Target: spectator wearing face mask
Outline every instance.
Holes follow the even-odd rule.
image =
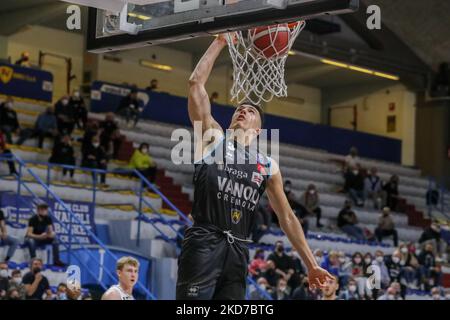
[[[330,273],[337,276],[339,275],[340,265],[338,253],[335,251],[330,251],[326,257],[325,258],[321,265],[321,267],[328,271]]]
[[[277,285],[273,293],[272,294],[272,299],[275,300],[290,300],[289,291],[286,280],[282,278],[280,278],[277,283]]]
[[[364,176],[360,166],[356,165],[355,167],[351,167],[347,172],[345,176],[345,185],[344,189],[347,191],[350,198],[356,206],[360,207],[364,206],[365,197],[364,192]]]
[[[44,295],[50,287],[48,279],[42,274],[42,270],[43,264],[41,259],[34,258],[31,262],[30,272],[24,275],[22,281],[24,285],[26,292],[26,300],[42,300]]]
[[[257,284],[260,290],[256,288],[250,293],[249,300],[268,300],[268,299],[265,295],[261,293],[260,289],[261,290],[263,290],[267,292],[270,296],[272,293],[272,289],[269,284],[267,280],[263,277],[259,277],[257,280]]]
[[[352,257],[352,276],[355,281],[356,281],[358,288],[358,292],[360,296],[364,297],[365,291],[366,278],[364,275],[364,263],[362,254],[359,252],[355,252]]]
[[[337,220],[337,224],[340,229],[349,236],[358,240],[365,240],[365,236],[363,230],[356,225],[358,222],[355,212],[351,209],[351,205],[350,201],[346,200],[343,209],[339,213]]]
[[[281,277],[287,281],[290,279],[294,272],[294,267],[292,258],[288,256],[285,252],[284,245],[282,241],[277,241],[275,245],[275,249],[273,253],[270,254],[267,260],[269,261],[273,261],[276,267],[276,271]]]
[[[255,213],[254,226],[252,232],[252,238],[253,242],[258,243],[261,238],[269,229],[272,223],[272,216],[269,210],[269,205],[267,195],[263,194],[260,199],[260,202],[256,212]]]
[[[251,276],[255,278],[260,277],[262,270],[265,269],[266,263],[265,259],[264,258],[264,250],[262,249],[257,249],[255,253],[254,257],[249,266],[249,272]]]
[[[60,283],[57,288],[56,295],[56,300],[68,300],[67,293],[67,285],[64,283]]]
[[[332,279],[327,281],[324,288],[322,290],[322,300],[337,300],[337,292],[339,289],[339,282],[337,277],[335,276],[334,275]]]
[[[443,296],[442,298],[441,291],[439,288],[440,287],[433,287],[430,291],[431,296],[432,300],[436,301],[439,300],[445,300]]]
[[[4,156],[5,157],[10,158],[12,157],[12,153],[8,148],[7,150],[6,142],[6,138],[0,128],[0,156]],[[6,161],[8,165],[10,175],[17,175],[17,172],[15,166],[14,161],[10,160],[12,161]]]
[[[9,289],[9,282],[8,267],[7,263],[3,262],[0,262],[0,300],[2,300],[6,298],[8,289]]]
[[[345,288],[347,289],[342,290],[340,294],[340,299],[343,300],[361,300],[361,298],[359,294],[356,281],[352,278],[349,278],[347,287]]]
[[[377,266],[379,268],[380,272],[380,284],[382,289],[386,288],[388,287],[390,283],[390,279],[389,272],[384,260],[384,254],[382,251],[378,250],[375,253],[375,260],[373,261],[373,265]]]
[[[319,199],[319,195],[316,188],[314,184],[310,184],[307,189],[303,194],[301,199],[304,207],[308,212],[309,214],[317,216],[316,217],[316,225],[318,228],[322,228],[324,226],[320,223],[321,215],[321,211]]]
[[[427,243],[423,251],[419,255],[418,260],[420,264],[419,271],[421,282],[421,288],[425,290],[430,290],[430,288],[436,285],[440,285],[440,281],[441,273],[440,268],[436,264],[436,257],[434,251],[433,245],[431,243]]]
[[[88,112],[83,98],[82,98],[79,90],[75,90],[70,98],[69,103],[72,107],[74,111],[75,119],[75,123],[78,129],[84,129],[86,126],[88,119]]]
[[[76,162],[75,159],[74,150],[72,146],[72,141],[69,135],[64,135],[61,139],[55,142],[51,157],[49,158],[49,162],[55,164],[67,165],[71,166],[75,166]],[[71,181],[73,181],[74,169],[64,168],[63,167],[62,172],[63,178],[65,178],[66,174],[69,173]]]
[[[150,81],[150,85],[145,89],[148,91],[153,91],[158,90],[158,81],[157,79],[153,79]]]
[[[319,266],[325,261],[325,258],[322,250],[320,249],[315,249],[313,252],[314,257],[316,261]]]
[[[313,296],[309,288],[308,277],[303,274],[301,275],[300,276],[300,284],[293,291],[291,295],[291,299],[294,300],[313,300]]]
[[[52,245],[53,260],[55,266],[66,266],[59,258],[59,243],[55,231],[52,219],[49,215],[48,209],[48,205],[44,203],[37,205],[37,213],[30,218],[28,222],[28,226],[25,238],[25,243],[29,249],[31,258],[36,257],[36,250],[37,246]]]
[[[52,107],[48,107],[45,112],[40,114],[36,120],[35,125],[33,129],[25,129],[21,131],[20,137],[17,143],[18,145],[22,145],[26,140],[34,137],[38,137],[38,147],[43,149],[43,143],[45,138],[48,137],[53,139],[58,135],[57,124],[57,120],[54,114]]]
[[[305,236],[307,236],[309,225],[308,221],[306,218],[308,214],[308,212],[306,208],[298,201],[297,200],[295,195],[292,189],[292,183],[290,180],[286,180],[283,187],[284,187],[284,192],[288,200],[290,205],[296,216],[299,220],[303,229]]]
[[[152,183],[155,183],[157,170],[156,164],[152,158],[149,154],[149,145],[146,143],[141,143],[138,149],[135,150],[130,160],[129,165],[129,169],[134,169],[138,171]]]
[[[268,260],[265,266],[262,271],[262,275],[268,282],[271,287],[275,287],[279,278],[281,278],[281,276],[280,274],[276,272],[276,269],[274,261],[270,260]]]
[[[400,263],[401,259],[401,254],[399,250],[397,248],[392,254],[386,261],[386,266],[387,266],[391,282],[400,282],[401,278],[401,271],[402,267]]]
[[[344,174],[348,171],[348,169],[355,167],[361,163],[360,159],[358,155],[358,149],[355,147],[351,147],[348,155],[345,157],[344,162],[343,170]]]
[[[339,278],[339,282],[340,286],[344,288],[345,287],[347,286],[348,281],[352,275],[352,264],[350,260],[347,257],[344,252],[340,251],[338,254],[339,266],[338,274]]]
[[[138,98],[138,93],[137,89],[132,89],[130,93],[125,97],[121,101],[117,109],[116,113],[124,117],[126,121],[127,127],[132,120],[135,128],[139,120],[140,116],[144,109],[142,103]]]
[[[88,168],[103,170],[107,170],[107,158],[106,153],[103,147],[100,143],[98,136],[93,136],[91,139],[91,143],[84,146],[82,158],[82,166]],[[100,181],[103,186],[106,182],[106,173],[94,173],[93,171],[92,175],[95,181],[100,174]]]
[[[366,299],[370,299],[373,297],[373,293],[372,289],[368,286],[367,285],[367,281],[374,273],[373,267],[372,266],[373,258],[371,254],[372,253],[367,252],[364,256],[363,261],[363,268],[364,282],[365,282],[363,287],[365,300]]]
[[[386,291],[386,293],[380,296],[377,300],[388,300],[392,301],[397,300],[402,300],[399,294],[398,294],[396,289],[392,287],[389,287]]]
[[[70,136],[74,130],[75,124],[75,111],[73,106],[69,102],[69,97],[65,94],[55,105],[55,115],[57,119],[58,132],[62,135],[66,134]]]
[[[15,252],[20,243],[18,239],[12,236],[8,235],[8,233],[6,225],[6,219],[3,210],[0,210],[0,244],[9,246],[5,259],[5,262],[8,262]]]
[[[13,133],[20,134],[20,128],[16,111],[14,109],[14,101],[10,96],[4,103],[0,104],[0,128],[3,132],[5,134],[7,143],[11,144],[13,143],[12,136]]]
[[[402,243],[399,247],[399,249],[401,256],[400,265],[402,266],[401,275],[401,283],[406,286],[413,289],[418,289],[419,275],[418,271],[419,265],[416,255],[411,252],[406,244]]]
[[[390,214],[390,208],[388,207],[384,207],[383,210],[382,214],[379,219],[377,228],[375,230],[375,234],[379,242],[381,243],[384,237],[393,236],[394,246],[398,246],[398,233],[396,229],[395,230],[395,225],[393,220]]]
[[[397,175],[393,175],[390,179],[383,187],[383,189],[386,193],[386,200],[387,206],[392,210],[390,211],[394,211],[397,209],[397,205],[399,193],[398,190],[399,178]]]
[[[445,253],[447,247],[446,243],[441,237],[441,229],[439,224],[437,221],[433,221],[430,225],[429,227],[425,228],[419,239],[419,242],[422,246],[423,249],[425,245],[430,242],[436,246],[437,251],[441,253]]]
[[[301,257],[300,256],[298,252],[295,248],[292,248],[290,252],[287,254],[291,257],[292,261],[293,269],[294,271],[288,282],[288,286],[291,288],[291,292],[293,292],[297,287],[301,285],[302,281],[302,277],[305,273],[305,269],[302,263]]]
[[[372,167],[369,174],[366,177],[364,181],[364,186],[365,198],[372,200],[374,209],[381,209],[385,202],[385,197],[386,198],[385,194],[383,190],[383,183],[381,179],[377,173],[377,168]]]
[[[103,148],[107,154],[112,154],[113,159],[117,159],[122,141],[119,128],[117,124],[113,113],[107,113],[104,121],[100,122],[99,126],[100,130],[100,143]]]
[[[26,292],[24,284],[22,282],[22,278],[21,271],[19,270],[13,270],[11,274],[11,278],[9,284],[9,290],[16,290],[17,294],[18,300],[22,300],[25,299]]]

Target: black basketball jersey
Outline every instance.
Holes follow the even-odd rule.
[[[224,231],[230,230],[234,235],[247,238],[251,232],[259,200],[265,190],[267,182],[270,176],[270,158],[248,147],[243,146],[234,140],[224,139],[213,148],[211,153],[195,165],[194,182],[194,199],[192,215],[196,223],[202,223],[211,224]]]

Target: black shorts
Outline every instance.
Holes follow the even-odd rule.
[[[248,272],[249,252],[246,244],[237,240],[230,244],[225,233],[213,226],[195,225],[187,229],[178,262],[178,276],[176,292],[176,299],[181,300],[209,300],[213,299],[224,300],[244,300],[246,291],[246,280]]]

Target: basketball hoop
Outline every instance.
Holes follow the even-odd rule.
[[[226,38],[228,43],[229,50],[233,63],[233,75],[234,83],[231,90],[232,99],[239,103],[249,101],[255,104],[259,104],[263,101],[268,102],[275,97],[287,97],[287,88],[284,77],[285,69],[285,63],[292,45],[299,34],[305,26],[305,21],[281,24],[256,28],[244,31],[239,31],[227,34]]]

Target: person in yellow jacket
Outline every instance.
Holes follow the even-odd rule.
[[[144,175],[151,183],[155,183],[157,169],[156,165],[154,161],[149,154],[149,145],[146,143],[141,143],[138,149],[135,150],[130,160],[129,164],[129,168],[136,169]]]

